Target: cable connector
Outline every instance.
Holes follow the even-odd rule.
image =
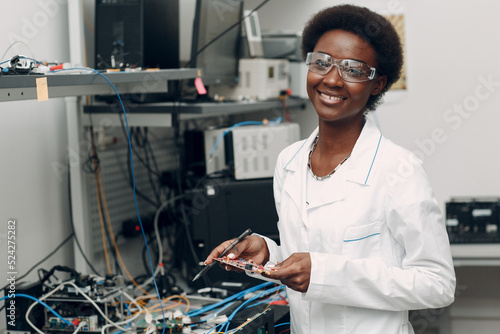
[[[279,100],[285,100],[289,95],[290,97],[292,93],[291,89],[285,89],[287,90],[282,90],[280,91]]]
[[[29,73],[36,63],[37,62],[32,59],[22,55],[16,55],[11,58],[10,63],[10,69],[17,72],[22,73]]]
[[[67,62],[66,62],[64,63],[63,63],[56,65],[50,67],[50,70],[53,71],[59,70],[72,68],[72,67],[71,63]]]

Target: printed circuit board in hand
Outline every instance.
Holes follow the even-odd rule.
[[[260,274],[264,273],[269,275],[274,270],[269,263],[265,265],[259,264],[255,264],[252,260],[238,259],[230,259],[226,256],[220,258],[214,258],[214,260],[219,262],[248,272],[254,274]]]

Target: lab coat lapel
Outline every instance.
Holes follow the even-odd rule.
[[[346,192],[347,182],[355,182],[365,186],[370,184],[370,176],[373,172],[375,159],[378,152],[382,137],[380,132],[372,119],[367,116],[366,122],[349,158],[343,166],[333,175],[331,180],[328,180],[332,186],[328,187],[328,191],[321,195],[323,201],[314,204],[315,207],[329,204],[345,199],[347,195]],[[304,185],[304,196],[306,191]]]
[[[324,205],[336,202],[346,198],[346,186],[347,182],[355,182],[364,185],[370,185],[370,176],[374,171],[375,162],[382,140],[382,135],[372,119],[367,117],[366,122],[353,150],[350,158],[345,162],[345,170],[335,176],[339,178],[330,189],[321,196],[325,199],[320,203],[318,203],[314,206]],[[319,132],[317,128],[299,149],[295,154],[291,160],[285,167],[288,173],[283,185],[283,189],[291,198],[299,210],[303,222],[307,227],[306,190],[307,162],[309,150],[313,141]]]
[[[360,135],[353,149],[351,156],[346,163],[347,171],[347,180],[363,185],[369,185],[376,166],[376,158],[383,143],[383,138],[380,131],[371,117],[366,117],[366,122]]]
[[[307,170],[307,162],[309,150],[314,140],[318,133],[318,128],[313,132],[295,154],[290,162],[284,167],[287,171],[287,176],[284,181],[283,189],[290,197],[300,211],[301,218],[304,224],[307,225],[306,198],[306,178],[304,177]]]

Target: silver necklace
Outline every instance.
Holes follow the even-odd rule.
[[[331,172],[324,176],[319,176],[315,175],[312,169],[311,164],[311,158],[312,154],[316,148],[318,141],[319,136],[317,136],[314,141],[311,147],[308,157],[308,163],[307,163],[309,170],[314,178],[319,181],[323,181],[323,180],[327,179],[339,169],[342,165],[351,155],[352,154],[350,154],[343,159]]]

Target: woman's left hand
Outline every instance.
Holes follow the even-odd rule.
[[[295,253],[282,262],[276,265],[270,275],[263,275],[273,279],[279,280],[285,285],[293,290],[304,293],[307,292],[310,283],[311,267],[311,259],[309,253]]]

